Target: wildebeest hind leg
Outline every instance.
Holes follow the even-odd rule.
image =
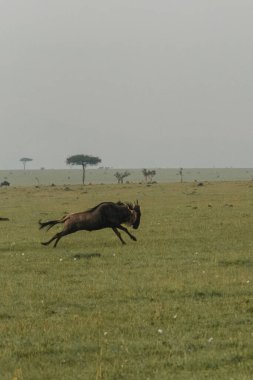
[[[135,241],[137,241],[136,237],[129,232],[127,228],[120,225],[121,226],[117,226],[117,228],[123,231],[128,234],[131,239]]]
[[[52,241],[56,240],[54,244],[54,246],[55,248],[58,242],[62,236],[61,233],[58,233],[54,235],[50,240],[46,242],[43,242],[40,244],[45,245],[49,245]]]
[[[115,228],[112,228],[115,233],[122,243],[123,244],[125,245],[126,244],[124,240],[122,238],[120,232],[116,229],[118,228],[113,227]]]

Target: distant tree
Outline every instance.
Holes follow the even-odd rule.
[[[131,173],[127,171],[126,171],[122,173],[118,172],[117,172],[113,175],[117,178],[118,182],[119,183],[123,183],[125,177],[129,176]]]
[[[150,170],[149,173],[149,178],[150,182],[153,182],[153,178],[156,174],[156,171],[154,170]]]
[[[91,166],[96,165],[101,162],[101,159],[98,157],[96,157],[88,155],[78,154],[79,155],[74,155],[67,158],[66,160],[66,164],[69,165],[78,165],[82,166],[83,173],[82,176],[82,182],[84,185],[85,179],[85,174],[86,168],[89,164]]]
[[[25,157],[21,158],[20,160],[23,164],[24,170],[26,170],[26,163],[32,161],[33,159]]]
[[[146,183],[148,179],[148,170],[147,169],[143,169],[142,172],[144,176]]]
[[[143,169],[142,172],[145,178],[146,182],[152,183],[151,182],[153,181],[153,177],[156,175],[156,171],[155,170],[151,170]]]
[[[183,181],[183,168],[180,168],[179,170],[180,180],[182,184]]]

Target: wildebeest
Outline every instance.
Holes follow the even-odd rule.
[[[136,229],[139,227],[141,215],[140,206],[137,201],[134,205],[131,203],[115,202],[103,202],[94,207],[83,212],[74,213],[66,215],[58,220],[52,220],[44,222],[39,221],[40,229],[47,227],[48,230],[55,225],[60,223],[64,224],[62,232],[56,233],[49,241],[41,243],[46,246],[55,240],[54,246],[55,248],[59,241],[64,236],[81,230],[92,231],[107,228],[111,228],[115,233],[123,244],[126,244],[122,238],[119,230],[126,232],[132,240],[137,241],[136,237],[131,234],[126,227],[122,226],[123,223]]]

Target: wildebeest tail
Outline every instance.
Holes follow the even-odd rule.
[[[43,228],[47,227],[47,231],[53,227],[55,225],[59,223],[61,223],[61,221],[59,220],[50,220],[52,221],[43,222],[39,221],[39,229],[43,229]]]

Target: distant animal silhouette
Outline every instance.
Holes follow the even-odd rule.
[[[52,220],[44,222],[39,221],[40,229],[47,227],[47,230],[60,223],[64,224],[63,230],[61,232],[57,233],[47,242],[42,242],[43,245],[47,245],[55,240],[54,246],[55,248],[62,237],[81,230],[92,231],[108,228],[112,228],[112,229],[120,240],[122,244],[126,244],[118,230],[125,231],[133,241],[137,241],[136,237],[131,234],[126,227],[122,226],[123,223],[136,229],[139,227],[141,215],[140,206],[137,201],[134,205],[131,203],[115,202],[103,202],[94,207],[83,212],[69,214],[58,220]]]
[[[3,186],[10,186],[10,183],[8,181],[4,181],[0,183],[1,188]]]

